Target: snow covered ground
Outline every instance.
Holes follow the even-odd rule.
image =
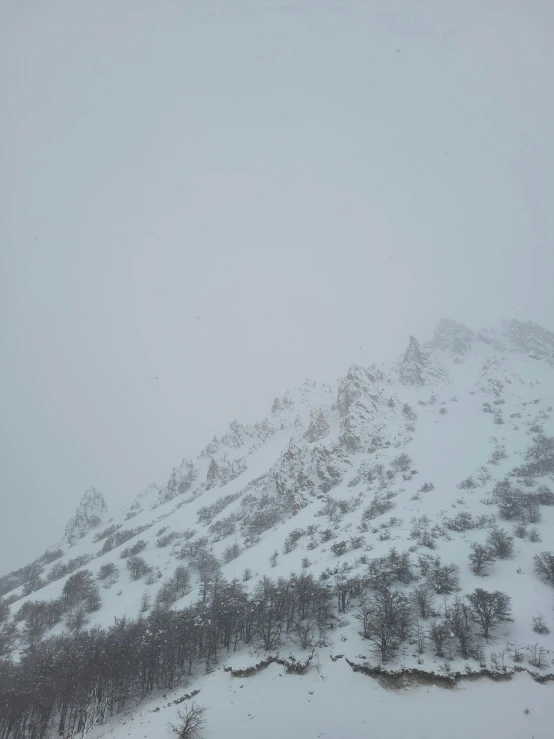
[[[463,683],[453,689],[430,685],[414,686],[398,691],[383,686],[378,681],[351,670],[344,660],[330,661],[328,654],[321,653],[319,668],[303,676],[286,674],[280,666],[273,664],[256,676],[248,678],[234,678],[220,668],[194,685],[201,690],[193,701],[208,708],[204,737],[208,739],[230,738],[235,739],[279,739],[283,737],[313,739],[474,739],[552,739],[554,732],[552,713],[552,687],[535,682],[525,674],[519,674],[510,681],[498,682],[486,679]],[[167,723],[176,721],[179,708],[171,702],[183,694],[181,690],[122,714],[106,725],[95,729],[91,737],[116,739],[162,737],[168,734]]]
[[[332,739],[415,737],[438,739],[554,737],[551,683],[541,684],[530,677],[553,673],[553,633],[533,631],[533,617],[541,616],[554,631],[554,589],[536,576],[533,559],[538,552],[554,551],[554,505],[528,505],[541,489],[551,490],[554,482],[554,445],[549,453],[548,442],[554,435],[554,336],[536,326],[514,322],[480,335],[449,321],[441,323],[432,342],[421,345],[412,338],[405,354],[391,369],[352,367],[333,387],[306,383],[275,401],[269,417],[249,427],[234,421],[221,439],[214,438],[198,455],[175,468],[166,484],[150,486],[129,509],[109,519],[96,490],[86,496],[66,533],[59,558],[51,564],[35,563],[34,586],[15,572],[12,589],[4,592],[13,617],[28,602],[56,602],[69,576],[70,559],[89,569],[100,586],[101,608],[87,615],[87,626],[109,627],[116,618],[139,616],[149,616],[163,582],[182,564],[191,576],[189,591],[168,607],[179,610],[198,601],[201,577],[194,546],[217,560],[223,577],[253,592],[262,577],[287,578],[292,573],[307,572],[333,589],[334,622],[322,641],[314,640],[314,658],[306,675],[290,675],[276,663],[250,678],[234,678],[223,667],[255,665],[266,656],[258,644],[222,654],[215,670],[206,675],[198,663],[187,685],[133,705],[93,731],[94,737],[164,737],[179,707],[173,702],[186,691],[201,689],[195,700],[208,709],[205,737],[325,737]],[[394,584],[406,596],[429,581],[421,560],[440,558],[442,565],[456,565],[459,585],[450,592],[433,592],[432,616],[424,618],[414,610],[409,633],[385,666],[392,671],[417,668],[432,676],[492,670],[512,678],[495,681],[485,678],[459,681],[450,689],[426,682],[392,687],[352,669],[340,655],[358,665],[379,665],[381,656],[361,633],[361,599],[353,594],[345,611],[338,613],[336,591],[341,584],[367,578],[371,561],[390,558],[392,549],[410,558],[411,580]],[[433,623],[451,624],[449,613],[476,588],[506,593],[511,599],[512,619],[498,623],[487,638],[471,623],[471,655],[463,655],[453,632],[447,634],[442,654],[429,635]],[[500,527],[512,537],[513,556],[496,557],[483,577],[473,573],[468,559],[472,543],[487,544],[490,533]],[[508,520],[499,514],[498,485],[509,481],[527,508]],[[544,473],[517,474],[537,440],[545,440]],[[146,575],[133,579],[124,550],[142,540]],[[25,618],[15,618],[14,660],[26,651]],[[307,656],[284,632],[278,649],[282,658]],[[67,622],[61,618],[44,636],[67,633]],[[100,579],[101,568],[111,564],[118,570],[112,578]],[[128,530],[127,541],[116,539]]]

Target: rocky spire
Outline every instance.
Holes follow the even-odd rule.
[[[446,373],[437,361],[432,357],[430,352],[424,351],[415,337],[410,335],[408,348],[401,359],[398,366],[398,374],[400,382],[405,385],[422,386],[426,385],[430,380],[444,378]]]
[[[75,515],[68,522],[65,529],[64,541],[72,545],[78,539],[82,538],[90,531],[100,525],[107,515],[108,511],[107,505],[101,493],[97,491],[94,487],[89,487],[84,494],[80,502]]]
[[[160,495],[160,501],[165,502],[179,495],[186,493],[192,486],[198,475],[198,472],[193,462],[184,458],[178,467],[174,468],[166,486],[166,490]]]
[[[423,375],[426,365],[426,359],[417,340],[414,336],[410,335],[408,347],[402,358],[399,369],[399,378],[402,383],[406,385],[416,385],[421,386],[425,384]]]
[[[322,408],[312,409],[310,413],[310,423],[308,428],[304,435],[304,439],[309,442],[312,443],[326,437],[329,433],[330,428]]]

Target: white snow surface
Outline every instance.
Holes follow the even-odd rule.
[[[193,699],[197,704],[208,707],[204,739],[251,739],[287,737],[291,739],[492,739],[552,739],[552,687],[537,684],[527,675],[518,674],[510,682],[497,682],[486,679],[476,682],[466,682],[454,689],[427,685],[413,686],[400,690],[392,690],[360,673],[354,673],[342,659],[334,662],[322,654],[319,669],[303,676],[285,674],[283,669],[274,664],[252,678],[235,678],[221,668],[197,682],[200,693]],[[148,702],[117,716],[108,724],[96,728],[88,735],[92,738],[133,739],[168,736],[168,723],[175,723],[180,706],[173,705],[186,691],[180,690],[164,698]]]
[[[174,556],[185,541],[206,537],[214,555],[221,559],[227,546],[237,541],[242,553],[221,568],[225,579],[240,578],[246,567],[254,573],[246,585],[253,588],[260,576],[285,577],[302,571],[302,559],[310,558],[308,570],[318,577],[330,567],[329,585],[338,577],[362,576],[370,559],[387,555],[393,546],[400,553],[408,551],[415,566],[420,555],[430,554],[460,567],[460,593],[436,599],[440,608],[477,587],[504,591],[512,597],[513,623],[502,623],[482,645],[486,668],[509,645],[541,645],[548,651],[546,672],[553,672],[554,636],[532,631],[532,617],[541,614],[554,632],[554,590],[539,580],[532,567],[535,553],[554,550],[554,507],[540,506],[541,520],[535,524],[542,541],[516,538],[513,558],[496,560],[485,577],[475,576],[468,564],[471,542],[485,542],[490,527],[459,532],[446,527],[445,521],[464,511],[474,516],[496,516],[497,524],[511,533],[517,521],[502,521],[490,498],[495,484],[525,462],[525,454],[538,433],[554,437],[554,336],[540,327],[511,321],[492,331],[477,333],[452,322],[442,323],[433,341],[421,345],[427,368],[442,368],[417,374],[424,384],[406,382],[400,361],[391,369],[352,368],[332,386],[307,382],[274,402],[270,415],[253,426],[233,421],[224,437],[212,439],[201,451],[187,450],[188,457],[163,481],[138,494],[132,507],[71,543],[62,540],[63,557],[45,568],[43,580],[53,566],[84,554],[92,557],[85,566],[96,575],[102,565],[111,561],[119,567],[118,581],[101,589],[102,609],[90,615],[90,625],[110,626],[116,617],[137,617],[145,590],[154,598],[162,579],[187,562]],[[276,663],[248,678],[233,678],[224,666],[251,666],[265,657],[263,651],[249,647],[222,657],[220,665],[207,676],[198,668],[187,685],[134,706],[93,730],[92,737],[166,737],[168,720],[174,720],[178,707],[172,702],[188,691],[201,689],[195,700],[208,708],[205,737],[289,737],[452,739],[484,738],[523,739],[554,737],[551,705],[554,694],[551,684],[539,684],[529,675],[542,672],[525,661],[511,680],[494,681],[484,678],[459,682],[454,689],[415,683],[395,689],[354,670],[341,658],[331,661],[331,655],[345,655],[352,663],[376,665],[379,659],[361,633],[356,600],[327,636],[328,645],[316,648],[313,665],[306,675],[289,675]],[[430,647],[420,656],[413,642],[406,641],[389,669],[417,668],[432,674],[479,671],[480,664],[472,660],[438,658]],[[120,552],[142,538],[148,543],[140,554],[157,576],[151,584],[131,580]],[[248,517],[264,495],[278,511],[277,519],[257,536],[247,536]],[[220,539],[197,514],[226,496],[228,502],[210,523],[235,515],[234,532]],[[289,532],[312,525],[333,529],[333,540],[308,547],[311,537],[305,534],[288,555],[282,551]],[[128,541],[102,555],[105,539],[95,540],[101,528],[119,524],[121,530],[146,527]],[[390,494],[393,509],[368,521],[367,531],[360,530],[362,513],[376,494]],[[66,576],[12,603],[13,614],[27,601],[59,598]],[[412,535],[416,520],[426,516],[426,527],[438,531],[433,551],[420,545]],[[321,515],[329,496],[336,502],[349,501],[349,511],[329,519]],[[363,543],[337,557],[330,545],[360,535]],[[408,472],[394,472],[392,461],[402,453],[411,457]],[[191,592],[172,606],[178,608],[198,600],[198,584],[194,578]],[[391,473],[382,484],[366,474],[378,464]],[[302,656],[300,649],[283,639],[279,654]],[[527,482],[529,492],[541,485],[553,486],[552,475]],[[176,537],[165,546],[159,546],[160,528]],[[507,652],[502,655],[509,672],[515,667]],[[275,568],[268,559],[275,549],[280,553]],[[410,352],[410,374],[419,353]],[[459,487],[470,476],[476,487]],[[59,623],[50,633],[60,633],[66,627]],[[423,493],[420,488],[430,482],[435,488]]]

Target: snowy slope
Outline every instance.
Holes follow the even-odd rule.
[[[352,366],[332,387],[308,382],[274,401],[268,417],[250,426],[233,420],[226,433],[180,463],[167,478],[139,493],[130,508],[109,520],[100,493],[87,491],[60,545],[29,566],[0,580],[4,604],[4,652],[17,661],[29,647],[29,614],[35,601],[57,604],[72,573],[87,568],[99,586],[101,602],[79,617],[60,613],[57,622],[39,629],[39,638],[113,623],[115,618],[148,616],[178,566],[186,567],[188,582],[178,597],[162,604],[173,611],[195,603],[218,567],[225,581],[239,580],[251,594],[263,576],[287,579],[291,573],[309,573],[332,589],[334,617],[324,637],[313,641],[314,654],[306,675],[286,675],[283,666],[272,664],[253,678],[233,678],[222,666],[248,667],[262,660],[267,652],[255,641],[222,656],[214,672],[204,676],[202,664],[196,664],[186,690],[201,689],[201,703],[209,708],[206,738],[228,735],[228,725],[241,727],[231,736],[280,736],[283,731],[309,737],[405,736],[406,725],[415,737],[554,737],[547,715],[551,689],[528,677],[553,673],[553,635],[534,631],[533,617],[541,616],[554,629],[553,589],[535,574],[534,556],[554,549],[554,446],[547,441],[554,436],[554,335],[539,326],[512,321],[477,333],[452,321],[442,321],[430,342],[421,343],[411,336],[406,352],[390,369]],[[372,571],[391,571],[403,553],[409,562],[410,578],[395,577],[393,588],[412,602],[409,628],[384,666],[397,675],[412,668],[435,676],[489,672],[516,675],[508,682],[461,682],[455,692],[429,683],[394,692],[351,666],[375,667],[384,661],[373,640],[363,638],[361,612],[372,596]],[[506,593],[511,599],[511,619],[497,624],[486,638],[476,622],[468,626],[471,646],[466,654],[452,628],[453,613],[475,588]],[[94,730],[95,735],[158,737],[177,710],[172,701],[184,692],[181,685],[176,693],[151,697],[134,713],[127,711]],[[483,576],[473,573],[468,557],[473,543],[485,545],[499,528],[512,537],[512,556],[496,556]],[[431,614],[424,618],[411,599],[415,587],[431,587]],[[284,631],[272,654],[307,656]],[[443,589],[430,572],[453,565],[455,587]],[[429,629],[442,624],[446,629],[443,649],[437,649]],[[468,712],[476,699],[488,705],[487,711]],[[135,556],[142,560],[143,573],[129,568]],[[339,607],[340,588],[348,589],[347,600]]]
[[[209,708],[203,738],[210,739],[225,737],[252,739],[263,737],[305,737],[309,739],[404,739],[408,736],[417,739],[445,738],[450,739],[551,739],[553,735],[551,698],[552,688],[538,684],[526,675],[516,675],[510,682],[496,682],[488,679],[462,683],[455,689],[433,685],[422,685],[393,689],[352,670],[342,659],[334,662],[326,655],[321,657],[319,666],[307,675],[288,675],[275,663],[255,677],[235,678],[221,668],[198,681],[196,703]],[[168,723],[175,723],[180,705],[173,704],[186,692],[182,691],[126,711],[109,723],[94,730],[91,736],[119,739],[168,736]]]

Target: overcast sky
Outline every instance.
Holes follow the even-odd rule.
[[[274,397],[307,378],[330,379],[343,373],[360,351],[379,362],[395,358],[405,348],[410,332],[425,341],[442,315],[479,327],[504,316],[535,320],[554,330],[554,5],[551,0],[333,0],[0,0],[0,308],[1,314],[0,571],[22,565],[58,540],[85,489],[93,483],[115,508],[153,481],[163,482],[183,457],[193,455],[234,417],[250,421],[266,414]]]

